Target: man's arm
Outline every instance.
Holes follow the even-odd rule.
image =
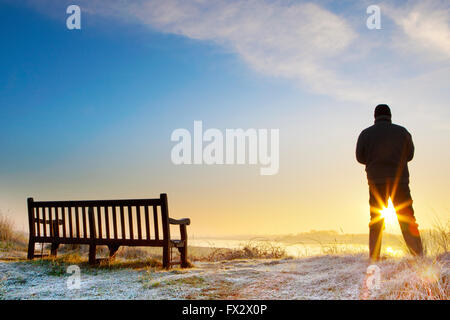
[[[362,164],[366,164],[366,158],[365,145],[365,141],[364,136],[362,131],[358,138],[356,149],[356,158],[358,162]]]
[[[408,162],[412,160],[414,156],[414,154],[415,148],[413,143],[411,134],[407,131],[407,160]]]

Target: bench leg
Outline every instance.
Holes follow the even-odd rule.
[[[118,245],[110,245],[108,246],[109,250],[109,254],[110,260],[113,260],[114,259],[117,252],[120,246]]]
[[[59,244],[57,243],[52,243],[51,246],[51,255],[52,257],[56,257],[57,255],[57,251],[59,247]]]
[[[30,240],[28,244],[28,252],[27,257],[30,261],[31,260],[34,258],[35,242],[31,240]]]
[[[91,244],[90,246],[89,244],[89,264],[94,265],[96,262],[96,245]]]
[[[168,245],[164,245],[163,248],[163,268],[168,269],[170,268],[170,246]]]
[[[183,268],[187,268],[189,266],[187,260],[187,245],[186,242],[184,247],[179,247],[178,249],[180,254],[181,266]]]
[[[181,267],[184,268],[188,267],[187,256],[187,242],[188,238],[187,234],[186,225],[182,224],[184,225],[180,225],[180,229],[181,239],[184,243],[184,246],[180,248],[178,248],[180,253]]]

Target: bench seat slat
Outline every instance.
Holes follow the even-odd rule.
[[[171,240],[171,245],[175,247],[183,247],[185,245],[185,241],[183,240]]]
[[[133,239],[135,240],[128,239],[122,240],[124,239],[106,239],[97,239],[93,242],[97,245],[114,245],[114,244],[126,246],[163,246],[163,240],[149,240],[141,239],[143,240]],[[93,243],[90,239],[78,238],[64,238],[60,237],[56,238],[58,243],[63,244],[83,244],[88,245]],[[56,239],[52,237],[35,237],[35,242],[50,243]]]

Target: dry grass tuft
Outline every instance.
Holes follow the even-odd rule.
[[[22,235],[14,231],[14,224],[12,220],[7,216],[2,214],[0,210],[0,250],[5,251],[18,250],[22,250],[26,249],[27,243],[27,239]]]
[[[449,252],[450,246],[450,220],[443,222],[438,219],[435,219],[432,229],[422,232],[422,236],[425,252],[426,250],[427,254],[435,256],[444,253]]]
[[[239,259],[279,259],[288,257],[286,250],[283,245],[277,245],[269,242],[255,241],[249,241],[238,248],[228,249],[218,248],[214,250],[208,255],[203,260],[210,261],[232,260]]]
[[[400,263],[390,266],[382,273],[386,276],[382,281],[380,290],[374,299],[403,300],[448,300],[450,295],[450,286],[449,281],[450,273],[449,269],[444,266],[450,262],[450,256],[448,253],[439,256],[434,259],[427,258],[417,259],[406,259]]]
[[[121,247],[118,251],[116,255],[116,257],[118,257],[126,259],[144,259],[148,257],[149,256],[149,252],[141,248],[133,247]]]
[[[15,237],[14,236],[14,225],[11,219],[10,219],[2,214],[0,214],[0,241],[13,241]]]

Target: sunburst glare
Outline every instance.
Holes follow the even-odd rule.
[[[380,212],[382,216],[383,219],[384,217],[385,224],[388,225],[392,226],[398,223],[397,220],[397,216],[395,208],[391,199],[390,197],[388,200],[388,206],[383,208]]]

